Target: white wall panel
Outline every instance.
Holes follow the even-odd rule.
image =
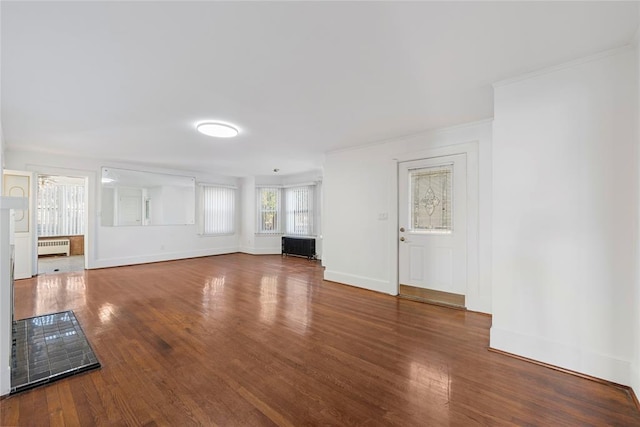
[[[637,76],[635,72],[635,52],[629,48],[496,86],[493,140],[493,317],[491,347],[624,384],[629,384],[631,358],[635,339],[630,328],[637,310],[631,297],[636,286],[638,202]]]

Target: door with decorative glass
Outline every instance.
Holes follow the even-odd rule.
[[[466,163],[466,154],[452,155],[399,163],[399,273],[400,293],[420,297],[424,290],[428,290],[436,295],[440,294],[461,297],[454,305],[463,305],[467,286],[467,276]]]

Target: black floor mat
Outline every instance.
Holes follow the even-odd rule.
[[[58,313],[50,314],[19,320],[13,322],[13,342],[11,368],[11,393],[16,393],[85,371],[101,367],[72,310]]]

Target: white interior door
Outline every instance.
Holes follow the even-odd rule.
[[[467,199],[466,154],[452,155],[399,163],[399,284],[457,294],[465,295],[467,287]]]

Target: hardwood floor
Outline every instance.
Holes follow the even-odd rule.
[[[424,426],[453,425],[640,425],[640,415],[627,391],[560,372],[488,351],[490,316],[426,304],[323,281],[320,264],[303,259],[237,254],[92,271],[41,276],[16,282],[16,316],[20,318],[73,309],[102,364],[103,368],[0,400],[0,426],[92,425],[218,425],[222,426],[247,425],[373,425]]]

